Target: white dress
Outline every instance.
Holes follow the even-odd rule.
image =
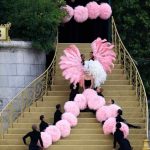
[[[88,60],[90,61],[85,61],[85,62],[84,66],[85,70],[89,71],[92,76],[93,76],[94,80],[94,87],[100,87],[101,85],[102,83],[103,85],[106,80],[107,76],[107,75],[102,65],[101,63],[100,65],[100,62],[96,60],[92,61],[94,60]]]

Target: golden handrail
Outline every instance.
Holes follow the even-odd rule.
[[[140,104],[141,109],[143,113],[143,116],[146,117],[146,126],[147,138],[148,140],[149,123],[149,115],[148,106],[148,102],[146,94],[144,85],[138,70],[134,62],[134,61],[125,47],[121,39],[119,34],[113,17],[112,18],[112,41],[115,46],[115,50],[117,54],[118,61],[123,65],[124,72],[127,74],[127,78],[129,79],[131,85],[132,85],[136,92],[136,96],[138,97]]]
[[[57,36],[56,45],[56,49],[53,60],[52,61],[50,65],[44,73],[34,80],[20,92],[4,107],[0,113],[0,134],[2,137],[9,127],[13,126],[13,122],[19,117],[17,116],[23,115],[24,110],[29,107],[32,103],[42,98],[42,96],[47,94],[47,92],[50,88],[53,83],[53,77],[55,73],[56,58],[58,43],[58,34]]]

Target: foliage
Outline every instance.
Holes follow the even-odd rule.
[[[126,47],[129,51],[132,56],[138,63],[138,67],[140,71],[142,77],[148,94],[150,94],[150,71],[149,66],[150,68],[150,62],[146,61],[150,56],[150,14],[150,0],[124,0],[122,1],[114,0],[112,1],[114,17],[120,34],[123,41]],[[144,60],[142,61],[138,60],[140,59]]]
[[[32,41],[33,42],[33,46],[40,50],[45,50],[46,52],[50,51],[53,46],[57,34],[57,30],[60,23],[64,14],[60,9],[60,6],[64,5],[64,0],[60,0],[56,1],[52,0],[0,0],[0,23],[4,23],[11,22],[12,24],[11,33],[11,38],[13,38]]]

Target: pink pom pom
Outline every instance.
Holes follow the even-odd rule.
[[[71,113],[69,113],[67,112],[63,114],[62,117],[63,120],[67,120],[69,122],[71,127],[75,127],[77,125],[78,121],[76,117]]]
[[[112,13],[112,11],[111,6],[107,3],[101,3],[99,7],[100,14],[99,17],[104,20],[106,20],[110,18]]]
[[[88,19],[88,9],[85,7],[81,6],[77,6],[76,8],[75,6],[74,13],[74,18],[76,22],[81,23],[82,23]]]
[[[119,106],[115,104],[112,104],[108,106],[110,110],[110,112],[111,112],[109,117],[116,117],[117,115],[117,111],[122,108],[120,107]]]
[[[52,125],[50,125],[50,126],[46,128],[45,132],[48,134],[52,137],[52,141],[55,142],[59,140],[61,136],[61,132],[60,131],[56,126]]]
[[[99,13],[99,6],[96,2],[92,1],[94,2],[89,2],[86,6],[86,7],[88,10],[88,17],[91,19],[96,19],[99,15],[100,11]]]
[[[74,14],[74,12],[73,8],[68,5],[67,5],[64,7],[63,8],[66,12],[67,13],[63,20],[64,23],[66,23],[70,21]]]
[[[71,129],[69,122],[66,120],[61,120],[56,123],[56,127],[60,130],[61,134],[62,137],[66,137],[70,135]]]
[[[128,138],[127,137],[129,134],[129,129],[128,125],[124,124],[126,123],[121,122],[121,126],[120,130],[124,133],[124,138]]]
[[[65,103],[64,108],[65,112],[69,112],[76,116],[77,117],[80,113],[80,111],[78,105],[77,106],[76,102],[72,101],[69,101]]]
[[[41,140],[42,138],[44,148],[47,148],[52,145],[52,139],[50,135],[45,132],[41,132]],[[40,142],[38,140],[38,145],[40,145]]]
[[[101,108],[96,111],[96,117],[99,122],[106,121],[109,117],[110,111],[108,107],[109,106],[102,106]]]
[[[120,122],[121,124],[121,128],[120,129],[123,133],[124,135],[124,139],[125,137],[126,139],[129,134],[129,129],[128,125],[124,124],[126,123]],[[113,134],[116,130],[116,125],[113,130]]]
[[[95,92],[93,89],[92,89],[88,89],[84,90],[83,94],[85,97],[87,101],[92,100],[90,99],[97,96],[96,90]]]
[[[116,118],[111,118],[107,119],[103,125],[103,131],[105,135],[107,135],[113,133],[114,129],[116,125]]]
[[[84,110],[87,106],[87,101],[84,95],[82,94],[77,94],[75,97],[74,101],[75,101],[78,106],[80,110]]]
[[[88,102],[88,107],[93,110],[97,110],[103,106],[105,105],[105,99],[104,98],[100,96],[95,96],[97,97],[92,97]]]

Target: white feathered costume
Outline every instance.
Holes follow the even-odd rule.
[[[116,55],[113,49],[114,46],[106,40],[102,40],[101,38],[98,38],[94,41],[93,41],[91,45],[93,53],[94,59],[94,60],[85,61],[84,67],[82,64],[81,55],[78,48],[74,45],[70,45],[69,47],[64,50],[64,54],[65,55],[61,56],[59,64],[61,69],[62,69],[63,73],[62,73],[66,80],[70,80],[70,83],[75,83],[82,82],[84,75],[84,70],[89,70],[94,79],[94,87],[98,87],[105,82],[107,75],[108,72],[111,72],[112,67],[114,66],[113,61],[115,61],[116,57]]]

